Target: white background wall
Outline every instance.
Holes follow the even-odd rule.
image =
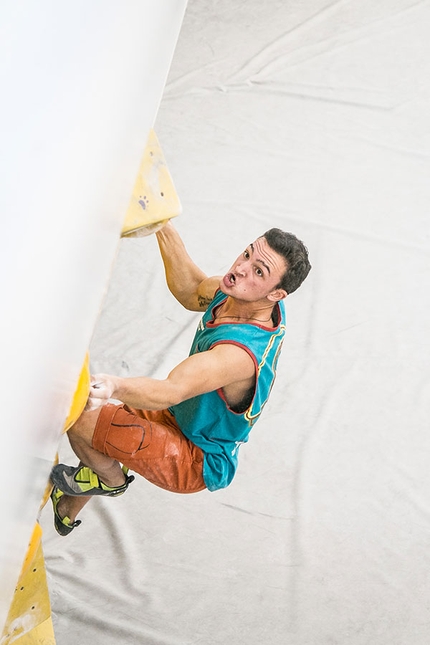
[[[0,334],[2,420],[0,430],[2,441],[2,465],[0,471],[0,516],[3,522],[0,537],[0,626],[3,625],[62,430],[108,282],[124,217],[148,134],[156,116],[186,6],[186,0],[101,1],[65,3],[4,0],[0,7],[0,81],[2,97],[0,104],[1,177],[0,206],[1,219],[0,258],[2,310]]]

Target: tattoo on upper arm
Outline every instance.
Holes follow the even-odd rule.
[[[201,309],[202,308],[207,308],[207,307],[210,303],[212,299],[205,296],[198,295],[198,303]]]

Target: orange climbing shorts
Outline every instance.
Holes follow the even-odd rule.
[[[191,493],[200,491],[206,488],[203,478],[203,451],[186,438],[178,426],[174,417],[168,410],[154,411],[134,409],[127,406],[108,403],[101,409],[94,432],[92,445],[94,449],[115,459],[133,471],[141,475],[152,483],[166,490],[179,493]]]

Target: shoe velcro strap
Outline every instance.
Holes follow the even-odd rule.
[[[127,478],[125,484],[115,487],[110,487],[105,484],[101,481],[99,477],[93,470],[86,466],[82,466],[75,475],[74,480],[81,485],[83,491],[98,488],[102,490],[109,491],[114,491],[118,489],[123,487],[127,482]]]

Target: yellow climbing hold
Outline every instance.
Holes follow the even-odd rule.
[[[172,218],[180,214],[182,210],[180,202],[177,194],[162,151],[155,132],[151,129],[126,216],[121,235],[123,237],[135,237],[148,235],[158,230]]]
[[[51,616],[51,610],[41,538],[43,533],[40,525],[36,523],[13,597],[12,602],[0,641],[0,645],[51,645],[55,645],[55,639]]]

